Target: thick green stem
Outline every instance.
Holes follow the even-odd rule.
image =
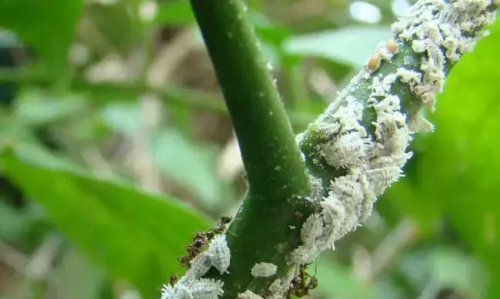
[[[269,262],[278,266],[278,273],[283,274],[286,270],[285,256],[298,244],[299,234],[298,226],[303,218],[294,216],[295,211],[304,210],[308,202],[301,199],[310,195],[309,179],[288,118],[268,68],[268,63],[262,54],[252,25],[247,18],[245,4],[240,0],[190,0],[211,58],[231,116],[240,147],[249,183],[249,190],[244,203],[229,229],[227,238],[231,253],[231,262],[228,273],[221,277],[225,284],[223,298],[234,298],[249,288],[258,294],[272,282],[272,278],[254,278],[251,274],[251,267],[258,262]],[[217,276],[215,271],[208,276]]]
[[[276,189],[308,190],[308,181],[289,121],[273,80],[267,67],[268,63],[259,49],[259,42],[255,35],[253,27],[247,19],[243,2],[239,0],[191,0],[195,15],[201,30],[227,104],[239,142],[252,193],[268,196],[275,194]],[[267,201],[283,199],[270,197]]]

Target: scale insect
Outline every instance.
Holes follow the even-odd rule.
[[[387,43],[387,48],[391,54],[397,54],[399,50],[398,44],[397,43],[394,39],[390,39]]]
[[[370,58],[368,62],[367,67],[370,72],[373,72],[377,70],[380,66],[382,58],[380,54],[378,53],[374,53]]]
[[[208,279],[200,279],[190,284],[190,291],[193,297],[197,299],[215,299],[219,296],[223,294],[223,284],[220,280]]]
[[[277,266],[271,263],[261,262],[262,263],[257,263],[252,267],[251,272],[252,276],[257,277],[269,277],[275,275],[277,271]]]
[[[231,256],[229,247],[228,247],[225,235],[217,235],[211,242],[207,251],[208,255],[209,255],[212,261],[212,265],[222,274],[226,272],[230,264],[230,260]]]

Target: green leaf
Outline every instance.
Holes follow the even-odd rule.
[[[140,19],[136,14],[136,5],[130,1],[115,1],[114,3],[106,5],[95,3],[85,6],[85,17],[89,19],[92,23],[92,27],[100,34],[89,34],[81,37],[85,44],[98,53],[116,53],[126,57],[137,45],[146,43],[146,39],[144,25]]]
[[[314,264],[317,268],[317,275],[319,283],[317,292],[326,297],[331,297],[347,299],[362,299],[376,298],[376,290],[370,285],[363,282],[354,276],[350,271],[340,264],[320,257],[320,261]],[[311,270],[314,266],[310,266]]]
[[[481,298],[481,292],[484,288],[486,279],[483,268],[477,259],[454,248],[441,245],[432,248],[416,251],[404,257],[399,265],[403,271],[414,285],[419,289],[424,289],[428,292],[432,293],[436,293],[443,288],[454,289],[467,298]]]
[[[131,137],[138,133],[141,126],[141,109],[140,105],[137,101],[135,102],[122,102],[110,103],[103,108],[102,115],[103,121],[109,126],[113,129],[123,134],[125,134]]]
[[[12,242],[16,240],[21,234],[25,232],[27,225],[27,218],[23,213],[16,210],[10,206],[6,204],[1,201],[5,196],[0,193],[0,239],[7,240],[8,242]]]
[[[485,282],[485,276],[480,264],[473,258],[464,254],[453,248],[441,248],[434,251],[430,257],[430,273],[433,277],[433,281],[438,283],[440,286],[455,289],[460,291],[468,298],[481,298],[480,294]]]
[[[0,0],[0,26],[4,27],[14,32],[27,44],[35,49],[37,53],[43,58],[46,65],[50,69],[50,73],[56,76],[64,76],[67,70],[68,54],[69,49],[82,8],[82,0],[46,0],[42,1],[36,0]]]
[[[7,151],[1,157],[0,162],[5,175],[11,180],[30,198],[43,206],[52,221],[76,244],[93,259],[104,266],[113,276],[130,280],[142,293],[145,299],[158,295],[158,287],[167,281],[170,274],[182,272],[176,257],[184,254],[183,245],[189,243],[193,233],[200,229],[206,229],[208,224],[206,219],[186,206],[170,198],[148,194],[122,182],[101,179],[90,176],[81,171],[76,171],[40,163],[29,156],[15,151]]]
[[[357,26],[355,27],[345,27],[339,30],[321,32],[298,36],[287,39],[284,43],[284,49],[289,54],[295,55],[319,57],[349,64],[359,68],[364,65],[375,49],[381,41],[388,40],[391,35],[390,27]]]
[[[418,156],[418,162],[415,166],[414,184],[415,188],[415,201],[422,209],[439,207],[439,214],[447,217],[469,245],[481,258],[491,275],[493,281],[500,282],[500,202],[498,198],[500,194],[500,185],[498,181],[500,165],[500,157],[498,150],[500,143],[498,136],[500,129],[500,106],[499,102],[500,88],[500,72],[498,68],[500,43],[500,23],[497,22],[490,35],[481,40],[472,53],[466,54],[450,73],[444,91],[439,97],[437,103],[437,111],[432,118],[437,130],[424,138],[427,148],[421,148],[422,154]],[[497,298],[500,293],[500,285],[492,283],[490,288],[491,294],[490,298]]]
[[[76,115],[83,112],[87,106],[82,96],[75,94],[60,95],[53,99],[53,96],[36,89],[26,89],[21,92],[15,102],[15,116],[19,118],[19,120],[25,124],[36,125],[38,126],[43,125],[68,117]]]
[[[215,171],[215,166],[216,153],[212,147],[202,144],[196,144],[184,137],[179,131],[171,129],[161,131],[154,135],[152,139],[152,155],[159,169],[168,176],[177,182],[193,191],[205,202],[212,205],[218,202],[221,197],[222,187],[221,182],[217,179]]]

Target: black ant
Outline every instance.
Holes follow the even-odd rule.
[[[224,233],[227,229],[227,224],[229,224],[233,219],[232,217],[228,216],[221,216],[220,222],[213,228],[213,232],[216,234],[220,234]]]
[[[174,287],[178,280],[178,279],[177,275],[174,274],[170,276],[169,285],[172,287]]]
[[[225,232],[227,228],[226,225],[232,221],[232,217],[226,216],[222,216],[218,224],[213,228],[205,232],[200,232],[196,233],[191,244],[185,247],[187,255],[183,256],[178,259],[181,264],[186,268],[190,269],[190,261],[194,259],[197,256],[203,251],[204,247],[209,241],[213,239],[216,234],[221,234]]]
[[[309,264],[304,265],[299,265],[299,272],[297,276],[295,276],[291,282],[291,287],[288,292],[288,298],[292,298],[292,295],[300,298],[309,295],[309,291],[315,289],[318,285],[318,281],[316,275],[312,276],[306,272],[306,268]]]

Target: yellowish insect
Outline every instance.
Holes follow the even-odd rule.
[[[381,60],[381,55],[378,53],[374,53],[370,58],[367,66],[369,71],[370,70],[372,72],[377,70],[380,66]]]
[[[387,44],[387,49],[388,49],[390,53],[395,54],[399,53],[398,52],[398,46],[397,42],[393,39],[390,39]]]

